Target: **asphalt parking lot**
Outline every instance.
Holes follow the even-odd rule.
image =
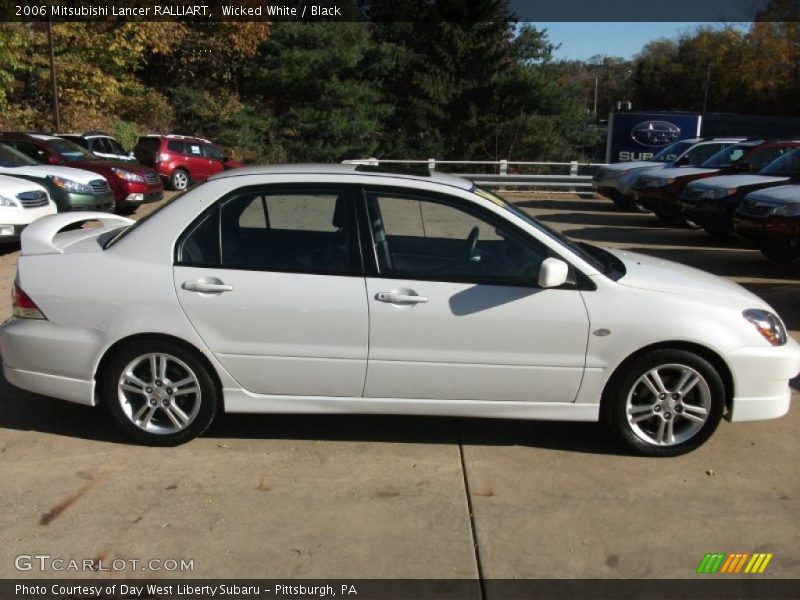
[[[204,437],[172,450],[132,446],[112,429],[103,412],[19,391],[0,379],[0,578],[87,576],[83,573],[15,569],[16,556],[39,554],[109,565],[114,559],[139,560],[137,568],[98,573],[97,577],[439,578],[690,578],[707,552],[774,552],[764,577],[800,578],[800,472],[797,468],[799,412],[795,402],[788,416],[773,422],[723,424],[707,444],[688,456],[657,460],[624,455],[598,424],[369,416],[223,416]],[[800,264],[776,265],[734,242],[719,244],[701,232],[661,227],[653,216],[618,212],[608,200],[597,199],[517,197],[520,206],[576,239],[635,250],[702,268],[741,283],[776,307],[797,340],[800,334]],[[10,316],[9,295],[17,258],[17,247],[0,248],[0,321]],[[193,560],[192,572],[141,571],[141,563],[151,560]]]

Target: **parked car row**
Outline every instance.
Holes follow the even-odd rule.
[[[668,146],[651,160],[609,165],[600,169],[593,178],[593,189],[624,208],[651,211],[661,220],[672,225],[701,228],[714,237],[723,238],[736,234],[755,243],[768,259],[784,262],[800,257],[800,140],[783,141],[715,139],[711,140],[683,140]],[[696,157],[702,155],[701,148],[722,145],[716,153],[697,165]]]
[[[193,182],[203,181],[213,174],[243,165],[229,160],[220,148],[206,139],[175,135],[150,135],[141,137],[132,155],[127,154],[117,140],[101,132],[50,134],[0,131],[0,242],[17,240],[21,230],[39,216],[58,211],[93,211],[131,213],[140,205],[162,200],[164,193],[164,183],[177,190],[184,190]],[[28,180],[22,185],[19,179]],[[40,196],[44,192],[46,201]]]

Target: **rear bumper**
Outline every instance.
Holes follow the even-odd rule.
[[[778,418],[787,412],[790,404],[791,392],[789,381],[800,373],[800,347],[791,337],[786,345],[780,347],[746,348],[733,352],[726,357],[734,378],[735,395],[733,399],[729,419],[733,421],[748,421]]]
[[[95,330],[57,325],[47,320],[23,319],[13,317],[0,326],[0,352],[3,358],[3,370],[7,380],[18,387],[34,392],[86,405],[94,405],[94,370],[97,359],[104,345],[104,338]]]
[[[17,387],[32,392],[89,406],[95,405],[93,394],[94,382],[36,372],[14,369],[4,365],[3,372],[7,381]]]

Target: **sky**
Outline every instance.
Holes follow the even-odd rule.
[[[534,23],[537,29],[547,28],[551,43],[562,45],[554,54],[554,58],[567,60],[578,59],[587,59],[597,54],[626,58],[630,58],[636,54],[650,41],[664,37],[673,39],[679,36],[682,32],[691,31],[703,23],[679,22],[565,22],[542,23]]]

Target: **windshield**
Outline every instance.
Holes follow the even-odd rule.
[[[730,166],[741,159],[752,147],[751,145],[735,144],[721,150],[709,158],[699,166],[706,168],[725,168]]]
[[[74,143],[66,140],[50,140],[49,147],[63,159],[68,162],[79,162],[94,161],[99,159],[95,155]]]
[[[664,148],[648,160],[655,162],[671,162],[675,160],[687,150],[694,145],[692,142],[684,141],[677,141]]]
[[[37,162],[13,148],[5,144],[0,143],[0,167],[12,168],[22,166],[38,166]]]
[[[579,257],[605,275],[615,280],[621,278],[625,272],[624,266],[616,257],[602,249],[582,242],[576,243],[566,236],[542,223],[521,209],[494,193],[474,185],[471,191],[519,217],[552,239],[567,247]]]
[[[782,176],[791,177],[800,175],[800,147],[787,153],[773,161],[757,173],[763,175]]]

